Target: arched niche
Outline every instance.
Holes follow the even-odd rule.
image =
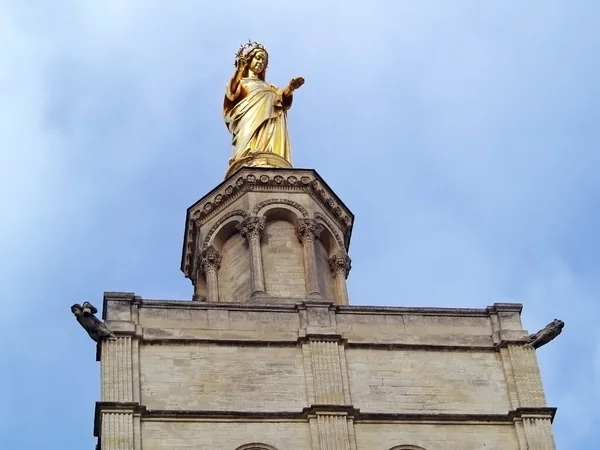
[[[337,253],[337,244],[330,229],[325,224],[318,222],[323,226],[323,230],[320,235],[319,239],[315,240],[315,255],[317,270],[317,280],[320,293],[324,299],[331,300],[335,302],[336,298],[333,276],[329,264],[329,258]]]
[[[213,226],[212,232],[207,235],[205,243],[214,247],[221,255],[221,262],[218,274],[218,283],[219,301],[226,302],[240,302],[248,300],[252,294],[250,258],[249,247],[246,239],[239,233],[238,226],[247,216],[246,212],[238,211],[232,211]]]
[[[266,219],[261,242],[261,250],[265,287],[265,291],[269,296],[287,298],[306,298],[306,285],[304,273],[304,258],[303,247],[296,234],[296,229],[299,219],[303,218],[302,212],[293,206],[286,204],[270,203],[257,211]]]

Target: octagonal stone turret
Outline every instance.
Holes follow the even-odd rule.
[[[193,300],[214,302],[277,301],[297,301],[301,299],[324,299],[343,306],[348,304],[346,281],[351,266],[348,252],[354,216],[318,174],[315,170],[270,168],[243,168],[227,179],[187,210],[181,269],[194,286]]]

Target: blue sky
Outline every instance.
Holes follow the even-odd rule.
[[[394,1],[212,2],[140,0],[92,2],[3,2],[0,6],[0,211],[0,265],[0,366],[0,441],[5,449],[43,448],[68,450],[92,447],[93,406],[99,395],[99,370],[93,344],[73,319],[68,306],[87,300],[101,307],[103,291],[133,291],[146,298],[189,299],[193,290],[178,269],[186,208],[223,180],[231,144],[220,113],[224,84],[232,72],[234,51],[249,38],[262,41],[270,51],[269,81],[282,86],[295,76],[306,77],[289,116],[295,166],[316,169],[357,216],[350,253],[354,263],[348,286],[352,304],[486,307],[495,302],[523,302],[523,324],[533,333],[556,317],[567,322],[562,336],[537,352],[549,403],[559,408],[554,428],[559,448],[596,449],[600,436],[600,330],[598,326],[600,282],[600,213],[596,204],[600,191],[600,87],[599,3],[595,1],[432,1]]]

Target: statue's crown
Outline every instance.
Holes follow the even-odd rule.
[[[236,53],[235,64],[237,67],[237,62],[240,57],[244,57],[248,55],[251,51],[259,49],[263,51],[268,54],[267,49],[263,45],[256,41],[247,40],[249,41],[245,44],[241,44],[239,49]]]

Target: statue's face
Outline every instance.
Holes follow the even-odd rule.
[[[249,65],[249,69],[257,75],[261,73],[267,68],[268,58],[265,52],[261,51],[256,51],[253,55]]]

